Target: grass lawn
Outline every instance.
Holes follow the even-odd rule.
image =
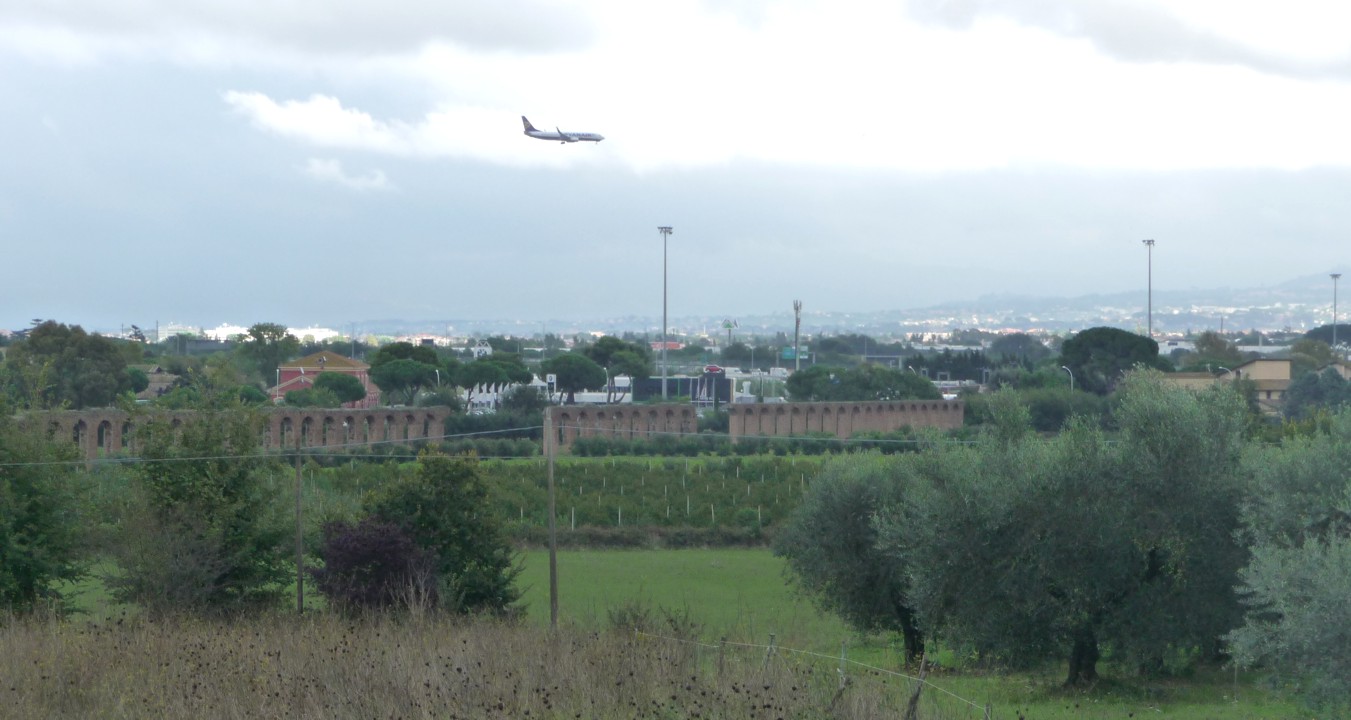
[[[701,638],[712,643],[725,636],[729,641],[766,644],[773,633],[777,644],[838,655],[841,641],[859,645],[859,638],[836,617],[819,612],[809,600],[794,593],[783,574],[784,561],[764,549],[690,549],[682,550],[587,550],[559,551],[558,560],[560,623],[570,623],[585,627],[608,627],[610,610],[636,604],[686,614],[702,626]],[[549,618],[548,553],[543,550],[525,553],[525,569],[520,578],[531,622],[547,625]]]
[[[697,636],[705,643],[715,643],[724,635],[729,641],[766,645],[772,632],[779,647],[812,651],[838,658],[841,641],[847,641],[849,660],[887,670],[899,669],[899,652],[886,637],[861,638],[835,617],[821,613],[808,600],[797,595],[784,579],[783,561],[764,549],[696,549],[688,550],[594,550],[558,552],[560,623],[585,628],[608,628],[611,610],[634,604],[686,613],[701,626]],[[1105,679],[1089,690],[1062,688],[1064,670],[1057,665],[1038,672],[988,674],[940,670],[928,678],[935,686],[981,705],[991,704],[994,718],[1058,719],[1163,717],[1184,720],[1293,720],[1318,717],[1299,704],[1278,699],[1261,687],[1257,678],[1213,670],[1183,679],[1143,679],[1104,662],[1099,668]],[[549,611],[547,551],[529,551],[520,580],[530,622],[547,626]],[[938,717],[981,717],[973,709],[936,691],[926,694],[926,702],[942,702]],[[883,683],[886,675],[869,675],[864,667],[852,664],[849,669],[864,682]],[[809,657],[824,670],[834,672],[839,660]]]

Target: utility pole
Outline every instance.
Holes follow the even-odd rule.
[[[556,533],[555,453],[556,439],[556,431],[554,427],[554,406],[551,405],[544,410],[543,447],[547,460],[548,513],[549,551],[550,626],[552,631],[557,629],[558,609],[558,586],[556,552],[557,548]]]
[[[667,384],[667,334],[668,330],[667,313],[667,243],[669,236],[673,231],[672,226],[659,226],[658,230],[663,235],[663,294],[662,301],[663,307],[661,340],[662,344],[661,353],[662,377],[662,398],[664,402],[668,397]]]
[[[295,487],[295,506],[296,528],[295,548],[296,554],[296,608],[298,614],[303,614],[303,580],[304,570],[302,508],[303,487],[301,457],[301,443],[303,434],[297,425],[296,430]]]

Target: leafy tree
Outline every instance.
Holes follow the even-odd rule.
[[[510,415],[521,417],[539,418],[549,405],[548,400],[538,387],[529,385],[519,385],[507,391],[503,397],[501,410]]]
[[[400,399],[408,403],[415,399],[420,389],[435,384],[438,367],[409,358],[400,358],[386,361],[377,366],[373,364],[369,372],[369,377],[383,392],[388,400]]]
[[[434,607],[438,600],[435,556],[423,548],[398,524],[368,517],[355,524],[343,521],[328,522],[322,528],[323,540],[320,554],[324,566],[312,571],[317,587],[333,606],[348,612],[379,610],[422,603]]]
[[[1094,327],[1083,331],[1066,340],[1061,346],[1061,364],[1069,368],[1074,374],[1076,387],[1102,395],[1109,394],[1117,386],[1125,372],[1140,365],[1162,369],[1169,369],[1167,362],[1158,356],[1158,343],[1150,338],[1115,328],[1107,327]]]
[[[285,404],[292,407],[337,408],[341,406],[341,400],[335,393],[328,389],[312,387],[286,392],[284,398]]]
[[[43,602],[59,600],[58,583],[76,580],[84,575],[81,490],[71,469],[78,453],[73,445],[48,439],[37,429],[23,428],[16,423],[7,406],[0,400],[0,611],[26,612]]]
[[[1322,373],[1307,372],[1296,377],[1288,387],[1283,399],[1282,411],[1286,418],[1293,420],[1302,420],[1321,410],[1334,412],[1351,403],[1351,385],[1335,368],[1327,368]]]
[[[261,380],[267,383],[275,382],[276,372],[282,363],[297,356],[301,344],[294,335],[290,334],[285,326],[277,323],[256,323],[250,327],[235,350],[251,365]]]
[[[1333,337],[1334,333],[1332,324],[1327,324],[1310,330],[1304,334],[1304,338],[1324,343],[1330,347],[1333,341]],[[1335,333],[1339,345],[1344,345],[1351,341],[1351,324],[1341,323],[1337,323]]]
[[[131,389],[132,379],[127,373],[126,361],[116,342],[103,336],[87,334],[79,325],[69,326],[48,319],[30,329],[23,340],[16,342],[7,355],[6,366],[11,392],[23,407],[48,408],[68,406],[74,409],[110,406],[117,396]]]
[[[801,505],[774,537],[773,551],[786,559],[788,569],[800,588],[825,611],[835,612],[859,632],[892,631],[902,634],[908,662],[918,660],[924,649],[924,641],[908,597],[908,580],[904,561],[899,554],[885,552],[879,545],[875,516],[886,507],[896,514],[905,504],[906,468],[881,455],[855,455],[832,460],[823,467]]]
[[[533,380],[533,373],[526,369],[517,356],[494,356],[490,358],[482,358],[460,366],[456,376],[456,383],[467,390],[467,400],[472,403],[473,391],[478,387],[498,388],[513,384],[527,383]]]
[[[542,365],[543,373],[556,375],[556,387],[559,392],[567,394],[567,404],[574,404],[576,392],[604,386],[606,380],[605,369],[584,355],[569,353],[551,359]]]
[[[1325,342],[1305,337],[1293,342],[1290,349],[1291,371],[1292,378],[1298,378],[1304,374],[1332,363],[1335,357],[1331,347]]]
[[[321,372],[316,378],[313,384],[313,389],[329,391],[336,397],[340,404],[356,402],[365,399],[367,392],[365,387],[358,378],[350,374],[334,372]]]
[[[612,336],[603,336],[594,343],[582,349],[582,354],[609,372],[608,376],[612,378],[622,375],[638,380],[649,378],[653,369],[653,360],[650,347],[647,343],[625,341]],[[622,393],[616,397],[614,388],[607,388],[607,402],[615,402],[622,399]]]
[[[1238,662],[1250,666],[1262,663],[1275,675],[1300,690],[1311,703],[1338,717],[1347,717],[1351,710],[1351,641],[1346,634],[1351,626],[1351,556],[1351,538],[1336,535],[1325,540],[1310,540],[1293,548],[1264,544],[1254,549],[1252,561],[1243,572],[1240,590],[1251,610],[1246,624],[1228,636],[1229,648]]]
[[[978,445],[909,456],[919,467],[911,493],[915,516],[887,516],[882,527],[885,546],[909,560],[912,599],[927,632],[939,632],[956,644],[1018,665],[1058,656],[1068,660],[1067,685],[1093,682],[1102,644],[1110,645],[1120,658],[1136,660],[1143,669],[1159,669],[1172,651],[1213,650],[1218,638],[1237,621],[1238,607],[1232,589],[1245,556],[1235,537],[1243,489],[1236,466],[1245,420],[1242,398],[1225,387],[1195,394],[1169,386],[1157,373],[1133,373],[1124,381],[1117,415],[1121,440],[1111,444],[1099,429],[1077,420],[1052,441],[1039,440],[1027,431],[1027,410],[1014,401],[996,407],[994,429]]]
[[[412,360],[435,367],[439,365],[439,359],[436,353],[432,348],[401,341],[382,346],[371,359],[370,363],[371,369],[395,360]]]
[[[149,379],[147,374],[142,369],[131,367],[126,370],[128,381],[128,390],[133,393],[139,393],[145,390],[149,387]]]
[[[1198,335],[1194,341],[1195,353],[1199,362],[1208,362],[1230,366],[1242,363],[1244,359],[1236,345],[1230,342],[1218,333],[1211,331],[1206,331]]]
[[[942,395],[932,382],[915,374],[873,364],[865,364],[854,368],[845,368],[816,365],[795,373],[787,379],[787,388],[790,395],[795,401],[861,401],[917,399],[941,399]]]
[[[137,441],[147,462],[136,464],[133,476],[133,502],[119,524],[119,538],[113,550],[121,572],[105,578],[115,597],[124,602],[133,602],[153,612],[230,612],[275,603],[291,571],[287,549],[288,529],[273,491],[269,489],[267,466],[259,451],[263,417],[251,410],[235,409],[218,412],[203,412],[175,429],[166,420],[151,418],[140,424]]]
[[[1351,590],[1351,462],[1351,412],[1343,411],[1332,418],[1326,431],[1288,439],[1279,445],[1253,444],[1244,452],[1243,467],[1252,484],[1243,513],[1243,535],[1252,545],[1252,560],[1243,572],[1240,591],[1248,610],[1244,625],[1228,635],[1229,649],[1238,661],[1248,666],[1262,664],[1272,673],[1301,689],[1311,701],[1337,716],[1346,716],[1351,689],[1351,644],[1345,634],[1351,623],[1351,605],[1345,601]]]
[[[988,354],[993,357],[1002,357],[1005,361],[1012,360],[1034,364],[1050,356],[1052,352],[1040,340],[1026,333],[1019,332],[1000,336],[992,341],[988,349]]]
[[[502,613],[509,611],[520,597],[513,581],[519,573],[499,519],[488,507],[487,488],[479,472],[476,460],[424,453],[419,456],[416,471],[376,490],[365,505],[369,517],[401,527],[418,545],[435,556],[440,607],[455,612],[479,612]]]

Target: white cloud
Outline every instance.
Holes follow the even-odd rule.
[[[353,176],[346,174],[339,160],[310,158],[303,170],[305,174],[319,181],[335,183],[353,190],[362,191],[381,191],[396,189],[388,180],[384,172],[378,169],[361,176]]]

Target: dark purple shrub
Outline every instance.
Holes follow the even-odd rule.
[[[311,572],[319,590],[333,606],[349,612],[398,608],[431,608],[437,605],[437,576],[434,556],[421,548],[399,525],[368,517],[355,524],[341,521],[327,523],[323,528],[323,544],[320,552],[325,566]]]

